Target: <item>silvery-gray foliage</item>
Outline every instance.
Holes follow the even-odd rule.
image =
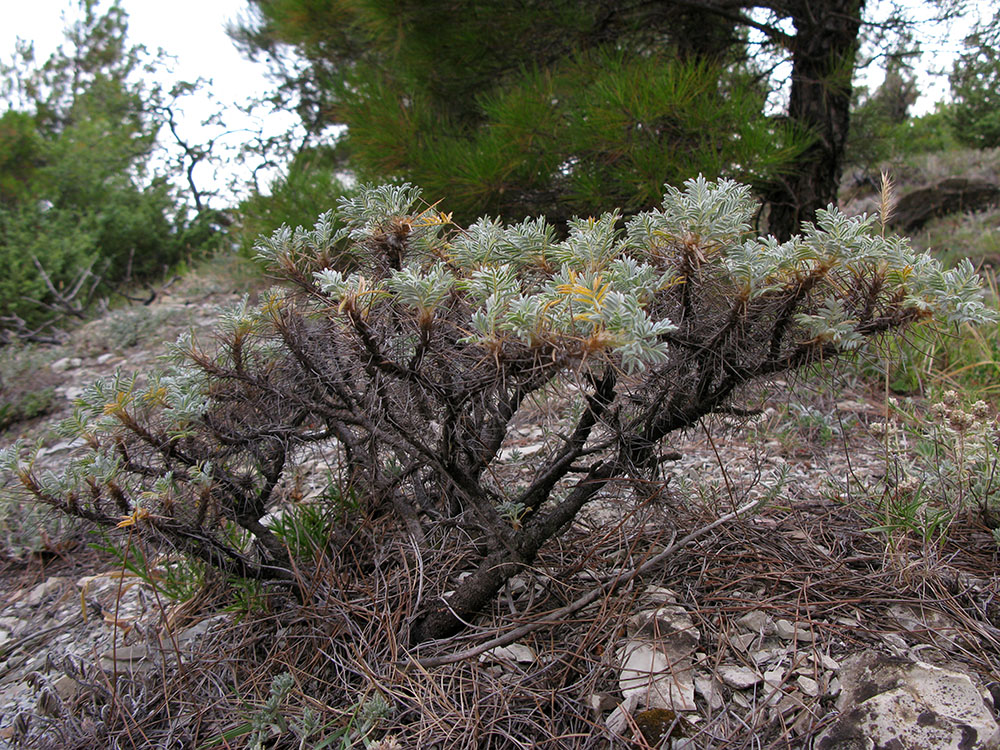
[[[261,519],[281,499],[281,482],[307,448],[337,452],[343,480],[371,511],[391,511],[414,543],[467,545],[478,562],[460,585],[441,577],[412,626],[414,641],[447,635],[474,614],[609,482],[625,479],[657,480],[662,440],[714,412],[732,410],[743,385],[858,349],[866,340],[933,319],[976,323],[991,317],[970,264],[949,270],[884,231],[873,217],[849,218],[832,208],[788,243],[749,235],[755,205],[745,185],[697,179],[667,191],[662,207],[624,220],[618,213],[571,221],[564,239],[540,218],[511,226],[486,218],[463,230],[410,186],[367,187],[309,228],[282,229],[259,243],[258,252],[292,283],[226,311],[212,346],[185,336],[174,347],[172,368],[143,382],[123,376],[95,385],[82,396],[64,429],[91,447],[62,477],[35,472],[21,445],[4,452],[3,461],[35,499],[77,516],[162,540],[240,576],[293,579],[287,551]],[[562,382],[571,384],[580,407],[550,426],[549,437],[523,468],[501,460],[501,449],[521,409]]]

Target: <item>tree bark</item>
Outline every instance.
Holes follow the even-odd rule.
[[[798,232],[802,222],[814,220],[817,210],[836,202],[849,123],[853,72],[864,0],[779,0],[764,5],[794,21],[796,33],[791,40],[792,64],[791,88],[787,115],[790,120],[814,136],[814,142],[798,158],[792,172],[771,187],[765,196],[767,211],[765,230],[783,241]]]

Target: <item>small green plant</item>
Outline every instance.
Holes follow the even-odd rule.
[[[332,726],[331,722],[324,724],[315,711],[308,706],[294,712],[288,706],[296,684],[293,676],[286,672],[274,677],[271,682],[269,696],[259,708],[251,711],[250,718],[239,725],[224,732],[200,746],[198,750],[205,750],[222,745],[229,747],[228,741],[246,737],[248,750],[260,750],[273,745],[276,738],[292,736],[297,742],[297,750],[324,750],[329,747],[341,750],[370,750],[377,747],[398,748],[392,744],[383,745],[370,739],[385,719],[391,715],[391,704],[378,692],[347,710],[346,724],[323,736]]]
[[[229,603],[223,607],[224,611],[233,613],[236,619],[240,620],[254,614],[269,612],[270,602],[262,582],[258,580],[243,578],[230,578]]]
[[[826,446],[841,434],[840,426],[833,415],[825,412],[812,405],[791,402],[786,406],[789,419],[787,430],[807,447],[815,445]]]
[[[222,745],[229,747],[229,740],[247,737],[246,747],[250,750],[260,750],[272,741],[274,737],[288,733],[290,729],[282,713],[283,706],[295,685],[294,677],[288,672],[275,676],[271,682],[269,696],[261,706],[252,712],[250,718],[238,726],[224,732],[200,746],[198,750],[205,750]]]
[[[55,389],[59,377],[48,367],[54,358],[51,353],[28,346],[9,345],[0,348],[0,432],[11,426],[50,413],[55,407],[58,400]]]
[[[149,554],[145,545],[133,539],[127,539],[124,545],[121,540],[109,538],[107,532],[96,530],[99,540],[92,543],[91,547],[114,560],[117,567],[149,585],[161,595],[172,601],[178,602],[189,600],[204,587],[206,569],[204,564],[187,556],[179,554]]]
[[[328,550],[331,536],[336,527],[350,511],[346,506],[334,499],[326,505],[326,497],[320,497],[318,502],[300,502],[282,509],[274,515],[269,524],[272,531],[290,550],[296,558],[309,559]]]
[[[147,307],[141,307],[120,309],[111,314],[106,323],[107,339],[110,348],[121,351],[131,348],[155,335],[163,322],[163,315],[155,313]]]
[[[870,491],[880,515],[880,521],[869,530],[887,534],[892,547],[897,547],[905,536],[916,536],[924,545],[943,542],[952,523],[962,516],[994,528],[1000,524],[997,513],[1000,493],[1000,430],[993,409],[981,400],[969,405],[954,391],[947,391],[926,410],[902,405],[894,398],[889,398],[890,420],[871,424],[870,431],[880,444],[887,469],[883,477]]]

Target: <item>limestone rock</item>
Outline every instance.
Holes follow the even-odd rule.
[[[129,672],[145,672],[150,670],[153,666],[149,660],[150,653],[148,648],[143,645],[123,646],[108,650],[100,655],[99,666],[106,671]]]
[[[945,614],[929,608],[920,608],[903,604],[894,604],[889,609],[889,614],[905,629],[922,640],[928,640],[936,646],[945,650],[949,650],[954,647],[955,641],[961,632],[956,622]]]
[[[694,711],[696,707],[694,700],[693,668],[689,655],[678,656],[676,651],[640,641],[632,641],[618,651],[618,659],[622,665],[619,677],[619,687],[626,698],[637,696],[637,703],[650,708],[660,708],[675,711]]]
[[[628,623],[628,634],[632,637],[643,637],[656,639],[667,636],[674,644],[689,646],[692,652],[700,639],[700,633],[695,626],[689,614],[683,607],[675,605],[666,605],[653,610],[645,610],[629,618]]]
[[[78,357],[63,357],[51,363],[49,368],[54,372],[59,373],[78,368],[82,365],[82,359]]]
[[[638,704],[639,700],[639,695],[635,691],[625,695],[624,701],[609,715],[605,721],[607,728],[614,734],[619,735],[623,735],[627,732],[630,725],[631,716]]]
[[[729,665],[723,665],[718,668],[716,673],[721,680],[727,685],[735,689],[747,689],[760,683],[763,679],[758,672],[752,669],[744,667]]]
[[[635,698],[636,705],[678,711],[695,711],[693,657],[700,639],[700,634],[686,610],[677,605],[668,605],[652,610],[646,610],[629,618],[627,628],[630,638],[616,653],[620,665],[619,686],[626,699]]]
[[[711,676],[695,673],[694,682],[696,691],[706,702],[711,710],[715,711],[724,707],[724,701],[721,684]]]
[[[784,619],[780,619],[775,622],[776,633],[778,637],[784,640],[795,640],[801,642],[812,642],[814,639],[814,635],[807,626],[799,623],[793,623]]]
[[[537,661],[537,656],[534,650],[530,647],[522,644],[515,643],[505,646],[501,646],[490,650],[480,656],[480,661],[484,661],[488,659],[520,663],[531,663]]]
[[[814,697],[818,696],[820,690],[819,683],[815,680],[805,675],[797,676],[796,683],[798,688],[805,696]]]
[[[752,610],[737,619],[737,623],[742,627],[754,633],[765,635],[772,635],[776,633],[775,623],[771,617],[761,610]]]
[[[36,607],[51,596],[62,589],[66,583],[66,579],[61,577],[51,577],[45,581],[36,585],[27,595],[25,599],[25,604],[30,607]]]
[[[645,590],[645,594],[655,603],[662,604],[676,604],[677,600],[677,593],[673,590],[666,587],[655,585],[648,585]]]
[[[815,746],[819,750],[845,750],[887,748],[898,750],[994,750],[1000,747],[1000,729],[987,702],[967,674],[916,661],[869,652],[847,659],[842,670],[843,691],[837,703],[841,715],[830,728],[819,737]]]

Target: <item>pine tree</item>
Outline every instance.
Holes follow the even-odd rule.
[[[978,25],[965,41],[966,49],[955,62],[950,78],[954,101],[950,109],[952,129],[960,143],[975,148],[995,148],[1000,146],[1000,63],[1000,11],[989,22]]]
[[[311,0],[250,0],[255,15],[232,32],[251,57],[266,56],[307,126],[318,134],[331,124],[346,124],[355,154],[351,165],[369,177],[410,179],[456,201],[457,215],[467,219],[483,210],[509,219],[543,212],[552,219],[604,210],[591,201],[602,193],[627,209],[654,205],[658,181],[677,184],[698,172],[739,178],[755,186],[767,202],[760,227],[785,240],[836,198],[848,132],[853,73],[865,5],[864,0],[670,0],[610,2],[602,0],[511,3]],[[762,116],[764,97],[754,82],[767,76],[747,58],[751,33],[763,42],[762,68],[783,57],[791,66],[786,112],[770,119]],[[899,16],[882,20],[884,26],[899,25]]]
[[[664,183],[677,185],[698,174],[735,178],[759,188],[787,171],[807,142],[796,126],[762,115],[765,94],[742,59],[735,22],[684,4],[658,3],[635,5],[568,1],[520,4],[471,2],[441,3],[394,1],[303,3],[253,2],[260,17],[236,33],[248,51],[280,57],[284,45],[291,45],[307,62],[284,79],[297,97],[304,122],[316,131],[335,123],[346,124],[350,166],[364,179],[404,178],[447,198],[457,218],[468,222],[485,212],[511,221],[540,214],[561,225],[574,216],[596,214],[615,204],[629,214],[657,204]]]

